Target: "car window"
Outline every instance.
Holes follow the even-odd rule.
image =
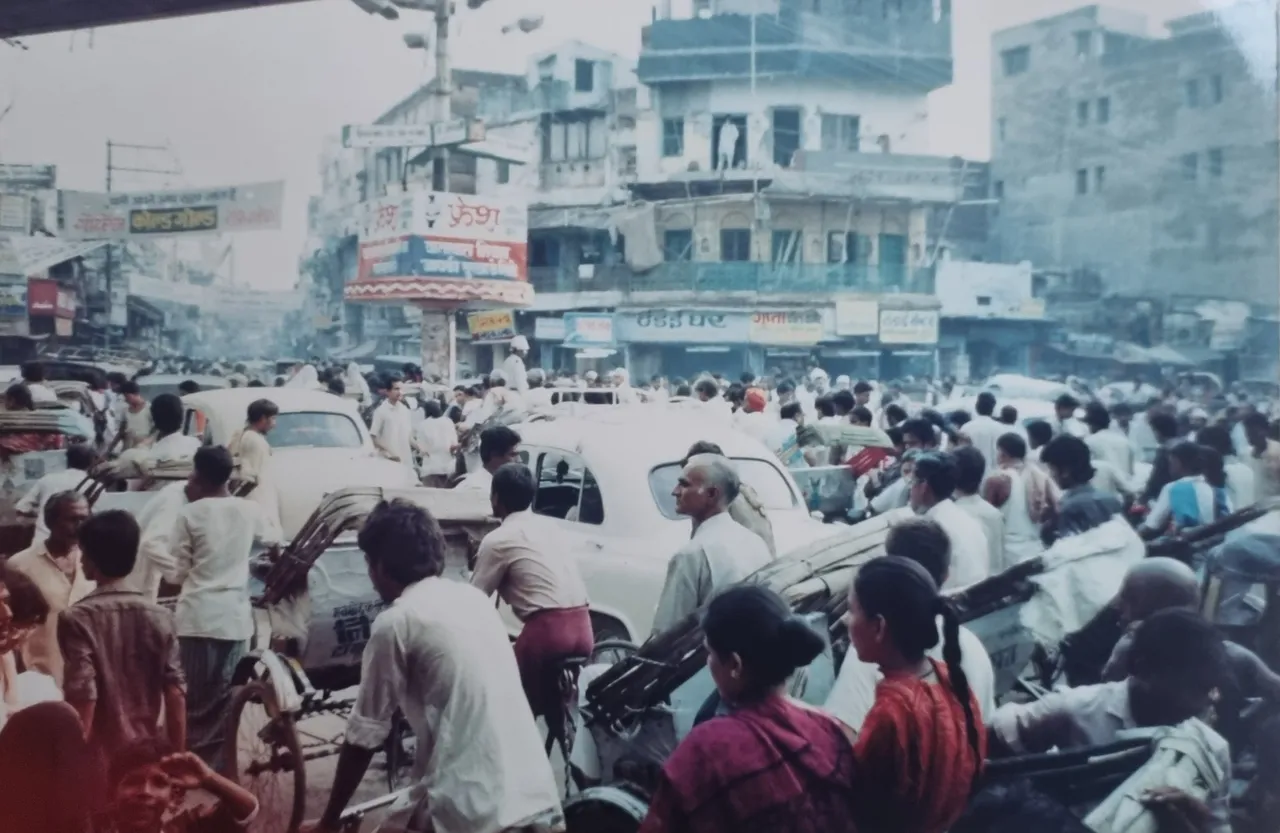
[[[797,504],[794,491],[782,473],[772,464],[764,460],[752,458],[732,458],[740,480],[755,492],[765,509],[783,510],[795,508]],[[672,493],[682,468],[678,461],[654,467],[649,476],[649,483],[652,494],[660,512],[670,520],[682,517],[675,512],[675,499]]]
[[[183,431],[184,435],[200,438],[202,445],[209,446],[214,444],[211,424],[206,414],[195,408],[187,408],[185,415]]]
[[[337,413],[313,412],[293,412],[279,414],[274,428],[265,436],[272,448],[306,447],[329,448],[358,448],[362,446],[362,436],[354,421],[345,415]]]
[[[603,524],[604,510],[599,485],[581,457],[571,453],[555,451],[546,451],[538,454],[536,471],[537,489],[534,500],[533,511],[546,516],[593,525]]]

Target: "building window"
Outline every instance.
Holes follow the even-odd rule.
[[[1221,75],[1213,75],[1210,80],[1210,91],[1211,99],[1214,104],[1221,103],[1224,97],[1223,79]]]
[[[1105,166],[1097,166],[1094,170],[1094,192],[1100,192],[1104,189],[1106,174],[1106,170]]]
[[[1003,199],[1004,195],[1004,184],[1003,180],[996,180],[993,184],[992,194],[994,198],[998,200]]]
[[[1024,73],[1029,69],[1030,57],[1030,46],[1023,46],[1002,51],[1001,57],[1003,72],[1006,77],[1015,76]]]
[[[496,180],[498,184],[508,184],[510,181],[510,162],[503,160],[497,160]]]
[[[1183,156],[1181,161],[1182,173],[1183,180],[1192,182],[1196,181],[1198,172],[1198,157],[1196,153],[1190,153]]]
[[[737,228],[727,228],[721,230],[721,260],[727,262],[746,262],[751,260],[751,229]]]
[[[594,87],[595,62],[589,60],[575,59],[575,92],[592,92]]]
[[[671,262],[680,262],[692,260],[693,235],[691,229],[671,229],[664,232],[663,242],[664,260]]]
[[[870,238],[853,232],[833,232],[828,233],[828,244],[827,259],[829,263],[838,264],[866,264],[869,259],[871,247]]]
[[[801,232],[793,230],[773,230],[772,235],[772,262],[776,264],[785,263],[800,263],[803,242]]]
[[[1199,83],[1198,79],[1192,79],[1184,82],[1184,93],[1185,103],[1187,107],[1195,108],[1199,106]]]
[[[1223,150],[1220,148],[1213,148],[1208,151],[1208,155],[1207,162],[1209,175],[1214,178],[1220,178],[1223,174]]]
[[[1087,169],[1078,169],[1076,173],[1076,195],[1084,195],[1088,193],[1088,175],[1089,173]]]
[[[1093,31],[1081,31],[1075,33],[1075,39],[1076,53],[1077,57],[1087,57],[1092,54],[1093,38]]]
[[[775,108],[772,112],[773,142],[773,162],[780,167],[791,167],[794,155],[801,148],[801,113],[799,108]]]
[[[560,250],[559,239],[535,237],[530,240],[529,247],[529,267],[555,267],[560,265]]]
[[[684,127],[684,118],[669,118],[663,120],[662,156],[667,157],[683,157]]]
[[[1110,101],[1109,97],[1102,97],[1097,100],[1096,107],[1096,121],[1100,124],[1108,124],[1110,115]]]
[[[860,117],[855,115],[837,115],[824,113],[821,117],[821,147],[823,151],[834,151],[857,152],[860,148],[859,141]]]
[[[1089,120],[1090,104],[1088,101],[1082,101],[1077,104],[1076,115],[1078,127],[1087,125]]]

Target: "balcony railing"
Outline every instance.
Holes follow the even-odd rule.
[[[748,262],[666,262],[643,274],[635,273],[625,266],[597,266],[591,280],[580,280],[576,269],[557,267],[530,267],[530,279],[538,293],[568,293],[615,290],[625,293],[659,292],[790,294],[822,294],[840,292],[861,292],[877,294],[913,293],[934,294],[934,270],[931,266],[914,268],[903,265],[827,264],[779,264]]]

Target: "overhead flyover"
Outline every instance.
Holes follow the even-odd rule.
[[[55,32],[101,27],[119,24],[295,3],[304,0],[0,0],[0,38],[13,38]]]

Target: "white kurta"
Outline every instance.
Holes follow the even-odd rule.
[[[385,399],[374,411],[370,431],[379,446],[395,455],[403,465],[412,466],[412,451],[411,447],[412,421],[409,409],[403,402],[393,403]]]

